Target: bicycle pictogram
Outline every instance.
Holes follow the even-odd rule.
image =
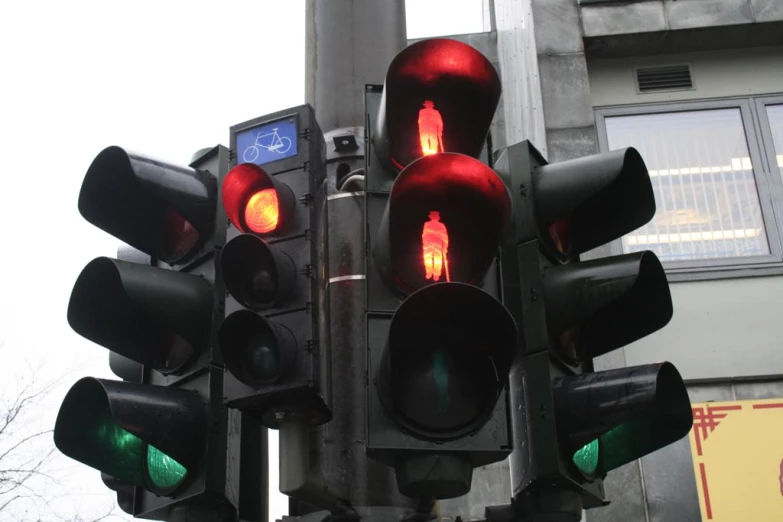
[[[254,145],[245,149],[243,153],[243,162],[254,162],[259,156],[261,149],[280,154],[285,154],[291,147],[292,141],[289,137],[278,135],[278,128],[274,127],[271,132],[263,134],[257,134]]]

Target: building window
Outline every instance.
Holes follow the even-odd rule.
[[[783,104],[754,105],[750,99],[600,109],[596,110],[601,150],[614,150],[632,146],[639,150],[649,170],[656,201],[656,214],[649,223],[622,238],[617,248],[626,253],[652,249],[665,264],[669,273],[722,272],[719,276],[751,265],[768,269],[774,266],[778,273],[783,273],[783,256],[780,239],[777,206],[783,202],[781,187],[783,158]],[[773,141],[776,150],[774,176],[770,172],[764,155],[765,141]],[[768,125],[765,138],[753,123],[756,118],[753,112],[764,109]]]
[[[405,0],[407,35],[408,40],[444,36],[488,32],[492,30],[490,10],[493,8],[491,0]]]
[[[712,110],[606,117],[606,131],[609,149],[614,150],[632,146],[638,149],[647,164],[655,195],[657,212],[652,221],[623,239],[623,251],[653,250],[662,261],[765,255],[770,253],[752,165],[739,109]]]

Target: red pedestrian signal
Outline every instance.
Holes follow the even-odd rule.
[[[452,153],[441,153],[420,158],[401,172],[393,185],[373,251],[380,273],[387,284],[403,294],[408,294],[424,286],[441,281],[475,284],[480,282],[496,255],[498,242],[509,221],[511,208],[510,197],[505,185],[494,171],[478,160],[464,155]]]
[[[443,144],[443,121],[440,112],[434,108],[434,103],[427,99],[423,104],[423,108],[419,110],[418,127],[420,140],[423,155],[428,155],[446,151]]]
[[[422,232],[422,247],[425,272],[425,278],[438,282],[444,275],[446,282],[450,281],[448,254],[448,246],[449,242],[448,231],[446,225],[440,221],[440,213],[437,211],[430,211],[428,219],[424,224]]]
[[[483,147],[500,95],[500,78],[489,60],[471,46],[455,40],[438,38],[420,41],[409,46],[397,55],[388,68],[373,137],[373,143],[377,156],[386,169],[400,171],[420,157],[443,152],[455,152],[478,158]]]
[[[491,168],[487,137],[500,95],[500,80],[493,66],[479,51],[461,42],[442,38],[416,42],[399,53],[390,64],[383,87],[369,85],[365,92],[367,128],[371,130],[365,169],[365,209],[367,232],[366,318],[369,385],[368,394],[367,455],[395,468],[398,491],[407,496],[422,499],[454,498],[469,493],[474,468],[505,459],[511,451],[506,384],[518,344],[517,324],[504,305],[500,286],[503,275],[497,262],[500,243],[511,221],[511,197],[505,181]]]

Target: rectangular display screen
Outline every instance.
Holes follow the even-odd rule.
[[[297,156],[297,139],[298,135],[296,117],[292,117],[268,123],[243,131],[236,134],[237,157],[239,163],[251,163],[262,165],[287,158]]]

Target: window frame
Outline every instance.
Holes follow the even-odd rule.
[[[688,281],[778,275],[783,274],[783,243],[780,238],[783,227],[783,178],[778,172],[776,162],[774,174],[770,166],[770,153],[774,159],[774,148],[771,138],[771,129],[766,118],[766,105],[783,103],[783,95],[758,97],[735,97],[705,100],[679,101],[598,107],[594,109],[599,148],[601,152],[609,151],[606,127],[606,117],[629,116],[674,112],[689,112],[718,109],[739,109],[757,188],[760,206],[770,252],[768,255],[683,261],[661,261],[670,281]],[[611,255],[623,254],[622,239],[617,239],[610,244]]]
[[[753,97],[758,118],[759,129],[762,139],[763,152],[766,160],[766,166],[772,176],[777,173],[779,178],[783,178],[777,163],[777,154],[783,155],[783,150],[776,151],[773,139],[770,122],[768,117],[766,108],[770,105],[779,105],[783,106],[783,94],[779,95]],[[783,186],[783,180],[779,185]]]

